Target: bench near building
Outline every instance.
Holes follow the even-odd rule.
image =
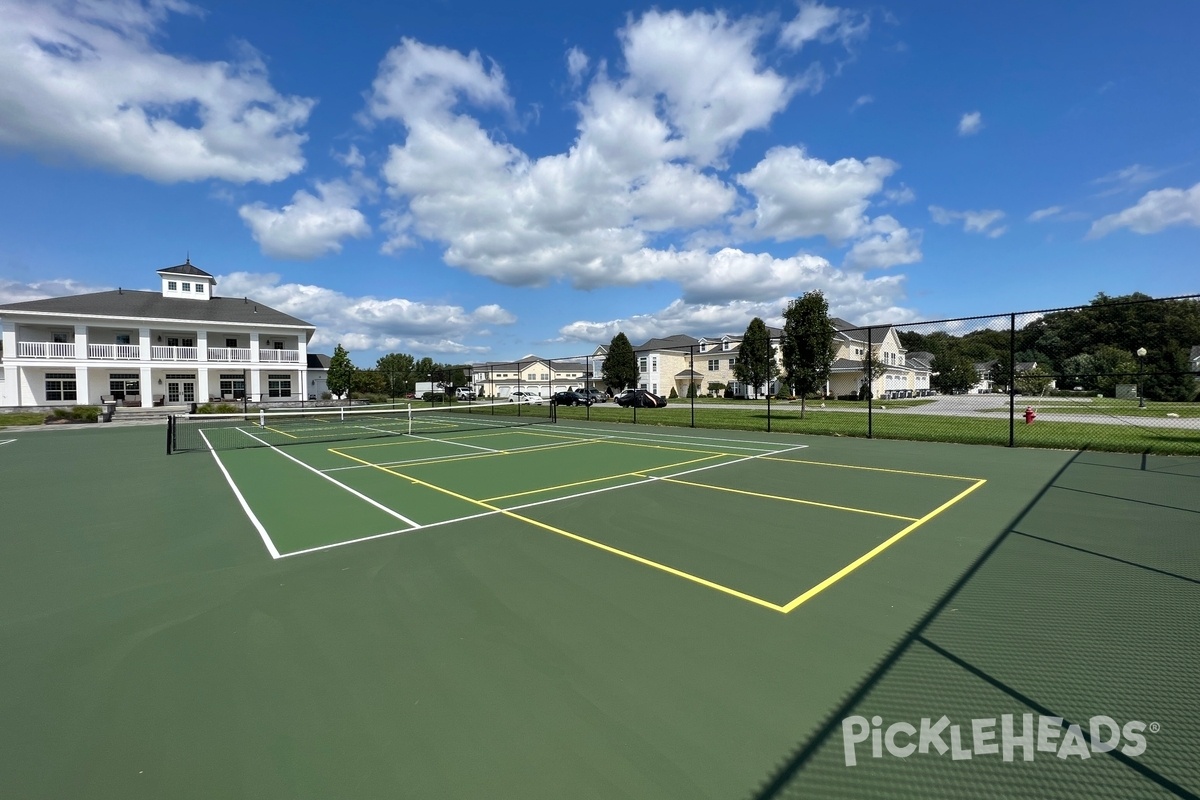
[[[307,351],[316,326],[245,297],[217,297],[215,277],[188,262],[156,271],[162,283],[160,291],[116,290],[0,305],[0,407],[32,407],[88,405],[110,402],[120,405],[147,407],[247,397],[255,401],[294,401],[323,392],[328,358]]]

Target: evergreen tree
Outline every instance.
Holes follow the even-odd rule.
[[[632,387],[636,387],[639,375],[636,357],[631,344],[623,332],[619,332],[611,341],[608,352],[602,366],[601,376],[610,389],[616,392]]]
[[[820,390],[828,380],[835,354],[834,339],[835,331],[828,318],[828,305],[821,291],[815,290],[804,293],[802,297],[789,302],[784,314],[784,323],[781,345],[784,375],[794,394],[801,396],[801,419],[804,415],[806,395]]]
[[[416,362],[413,356],[405,353],[388,353],[377,360],[376,369],[388,391],[390,396],[394,397],[398,394],[404,395]]]
[[[330,360],[327,378],[327,385],[331,393],[337,396],[348,395],[353,384],[354,373],[356,369],[351,361],[348,353],[339,342]]]
[[[734,375],[737,380],[748,387],[753,387],[755,399],[759,396],[759,388],[778,375],[778,366],[775,360],[775,348],[771,345],[769,332],[762,318],[754,317],[745,331],[734,368]]]

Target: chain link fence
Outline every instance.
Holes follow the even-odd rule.
[[[479,392],[501,399],[522,390],[548,398],[560,390],[590,390],[600,403],[560,409],[560,422],[581,420],[996,445],[1200,455],[1200,296],[1095,303],[1079,307],[858,327],[835,320],[834,355],[824,390],[802,398],[792,394],[779,374],[752,386],[736,379],[741,336],[683,344],[650,342],[634,349],[639,368],[636,387],[668,400],[664,408],[621,406],[612,401],[619,388],[604,382],[602,354],[473,366],[469,379]],[[772,344],[778,352],[778,330],[772,330]]]

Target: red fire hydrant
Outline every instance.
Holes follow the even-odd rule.
[[[1027,425],[1032,423],[1036,417],[1036,415],[1032,407],[1026,407],[1024,414],[1025,422]]]

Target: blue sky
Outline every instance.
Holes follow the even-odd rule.
[[[811,289],[824,290],[833,313],[858,323],[930,319],[1087,303],[1096,293],[1170,295],[1200,292],[1200,47],[1200,4],[1071,2],[737,3],[704,6],[542,2],[181,2],[0,0],[0,303],[112,288],[157,288],[154,270],[190,260],[218,277],[218,294],[247,295],[318,325],[314,348],[328,353],[340,341],[361,367],[392,350],[454,362],[587,353],[622,329],[636,342],[655,335],[741,333],[753,315],[777,325],[786,300]]]

